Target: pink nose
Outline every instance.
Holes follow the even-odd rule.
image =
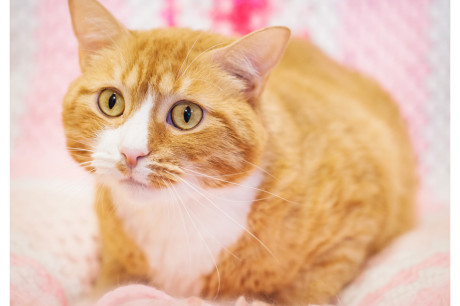
[[[148,155],[148,152],[144,151],[145,150],[127,149],[123,149],[122,148],[121,153],[125,158],[126,162],[126,164],[129,168],[133,168],[137,166],[138,160]]]

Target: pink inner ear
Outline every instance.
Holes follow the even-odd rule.
[[[238,70],[246,71],[250,75],[258,75],[263,78],[277,65],[285,51],[290,35],[289,29],[284,27],[270,27],[254,32],[238,40],[230,45],[219,50],[216,58],[220,61],[226,62],[226,65],[237,66]]]
[[[69,7],[72,19],[72,24],[74,32],[79,42],[82,69],[86,65],[90,56],[96,51],[114,43],[118,39],[122,36],[127,34],[128,31],[111,13],[95,0],[69,0]]]
[[[290,35],[289,29],[284,27],[269,27],[258,31],[254,32],[236,41],[230,45],[216,50],[212,52],[212,59],[230,74],[244,81],[246,85],[245,91],[250,99],[258,97],[271,70],[277,65],[285,51]]]

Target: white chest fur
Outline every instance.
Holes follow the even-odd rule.
[[[247,230],[247,217],[261,181],[262,177],[261,173],[256,171],[238,186],[234,185],[225,188],[215,189],[203,189],[189,179],[172,188],[132,197],[121,188],[111,188],[117,212],[123,223],[127,232],[138,244],[145,253],[149,263],[154,281],[154,285],[170,294],[177,296],[187,296],[199,294],[201,288],[200,277],[215,270],[219,253],[226,250],[229,246],[236,242],[243,232]]]

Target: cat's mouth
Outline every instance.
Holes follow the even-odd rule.
[[[149,188],[151,187],[147,185],[134,179],[131,177],[124,179],[120,181],[123,184],[131,187],[135,187],[140,188],[138,187],[145,188]]]

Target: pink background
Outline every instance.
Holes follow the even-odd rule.
[[[409,124],[414,145],[417,150],[425,199],[429,196],[432,203],[449,203],[449,55],[449,4],[447,0],[416,0],[382,1],[352,0],[342,1],[222,0],[191,1],[187,0],[171,0],[153,1],[141,0],[100,1],[109,8],[116,17],[132,28],[146,28],[162,26],[184,26],[221,32],[244,34],[264,26],[277,24],[288,25],[295,34],[310,38],[337,60],[379,80],[398,102]],[[77,43],[72,33],[66,0],[22,0],[12,2],[11,29],[11,149],[12,153],[11,168],[12,178],[31,177],[54,177],[63,175],[72,177],[80,172],[69,160],[64,150],[64,141],[60,115],[62,98],[70,81],[78,76]]]
[[[418,156],[419,172],[422,183],[419,204],[422,225],[405,244],[414,247],[404,253],[412,254],[412,258],[401,258],[395,253],[381,259],[382,266],[375,265],[363,275],[367,288],[357,281],[342,298],[348,301],[347,305],[376,305],[389,298],[387,292],[418,283],[417,292],[400,298],[408,305],[420,300],[447,301],[449,266],[449,235],[448,231],[449,183],[449,0],[409,0],[387,1],[355,0],[206,0],[202,1],[184,0],[100,0],[126,26],[137,29],[170,26],[183,26],[229,34],[233,33],[244,34],[268,25],[287,25],[295,34],[312,40],[336,60],[376,79],[388,90],[398,103],[408,123],[411,137]],[[23,263],[32,257],[34,262],[44,266],[53,279],[53,285],[60,284],[68,299],[73,300],[85,291],[97,272],[97,230],[91,210],[91,178],[74,164],[66,151],[61,120],[62,99],[70,82],[79,75],[76,39],[73,35],[66,0],[16,0],[11,3],[11,249],[15,257],[12,263],[19,274],[12,272],[12,282],[20,287],[25,278],[17,276],[31,272],[23,269]],[[439,231],[428,231],[422,226],[439,227]],[[426,249],[427,242],[430,246],[430,254],[417,251]],[[388,272],[388,265],[396,266],[394,273]],[[399,241],[394,248],[405,248]],[[443,275],[433,282],[433,275]],[[420,285],[420,279],[426,279],[425,285]],[[58,300],[63,300],[61,291]]]

